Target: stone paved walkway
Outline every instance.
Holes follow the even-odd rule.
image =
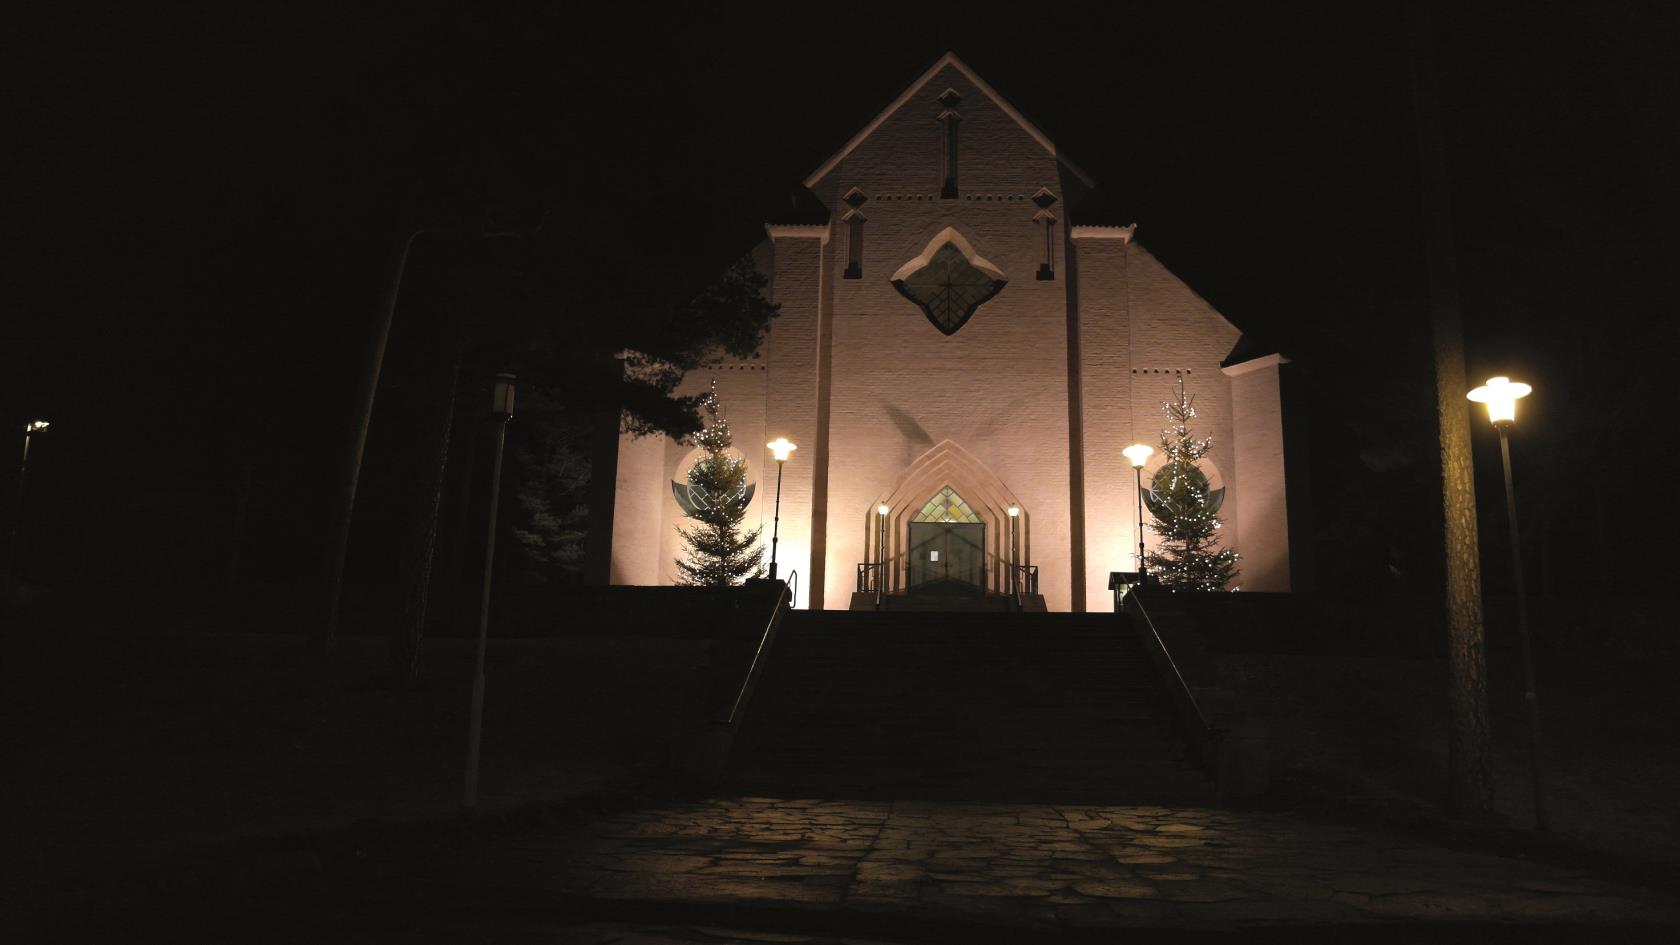
[[[1335,925],[1400,921],[1616,923],[1680,927],[1680,905],[1671,899],[1552,866],[1443,847],[1283,814],[1137,807],[993,805],[740,798],[633,811],[500,842],[452,882],[526,896],[567,894],[597,901],[830,910],[1050,929],[1104,926],[1230,928],[1280,924]]]

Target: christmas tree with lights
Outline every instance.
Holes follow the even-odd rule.
[[[743,530],[742,521],[755,489],[747,478],[747,461],[731,452],[732,436],[727,420],[722,418],[714,384],[700,404],[708,418],[703,429],[692,437],[707,453],[688,471],[685,483],[671,483],[678,503],[699,524],[687,529],[678,528],[686,546],[686,558],[676,559],[680,583],[689,586],[727,587],[760,573],[763,550],[759,543],[761,529]]]
[[[1224,489],[1212,490],[1204,473],[1194,464],[1211,450],[1212,436],[1196,437],[1190,433],[1190,421],[1197,417],[1191,398],[1186,395],[1180,376],[1177,402],[1162,403],[1170,424],[1162,431],[1162,444],[1166,462],[1152,477],[1142,499],[1156,521],[1149,527],[1162,537],[1157,550],[1145,556],[1150,581],[1171,591],[1224,591],[1237,575],[1237,552],[1219,547],[1217,533],[1222,526],[1217,514],[1224,499]]]

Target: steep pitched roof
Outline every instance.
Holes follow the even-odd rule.
[[[805,187],[812,187],[873,133],[894,113],[908,102],[941,71],[948,66],[956,69],[1047,151],[1082,180],[1088,186],[1095,187],[1094,182],[1067,157],[1059,153],[1054,143],[1036,126],[952,52],[947,52],[907,88],[839,150],[804,179]]]

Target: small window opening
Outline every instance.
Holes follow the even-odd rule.
[[[1036,279],[1042,281],[1054,280],[1055,248],[1055,230],[1058,219],[1047,210],[1042,210],[1032,218],[1035,224],[1043,229],[1043,255],[1036,274]]]
[[[858,210],[851,210],[841,219],[847,225],[847,264],[843,274],[844,279],[860,279],[862,275],[863,231],[867,220]]]
[[[944,126],[943,167],[943,182],[940,194],[940,199],[956,199],[958,195],[958,133],[961,120],[957,110],[962,98],[954,89],[948,89],[936,100],[943,108],[937,118]]]

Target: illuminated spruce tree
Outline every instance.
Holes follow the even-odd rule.
[[[732,436],[727,420],[722,418],[714,384],[700,404],[707,417],[704,428],[692,438],[706,453],[688,472],[685,483],[671,483],[679,505],[698,524],[686,529],[678,528],[686,546],[686,557],[675,560],[681,585],[724,587],[738,584],[745,578],[760,573],[763,550],[759,543],[761,529],[743,530],[742,521],[755,489],[747,478],[747,461],[731,454]]]
[[[1219,547],[1216,533],[1222,526],[1217,514],[1224,499],[1224,489],[1210,490],[1207,478],[1194,464],[1211,450],[1212,436],[1195,437],[1190,433],[1190,421],[1197,417],[1191,398],[1186,396],[1180,376],[1178,398],[1162,404],[1169,421],[1161,439],[1166,462],[1151,478],[1142,498],[1155,520],[1149,527],[1162,537],[1157,550],[1145,556],[1151,580],[1172,591],[1222,591],[1237,577],[1237,552]]]

